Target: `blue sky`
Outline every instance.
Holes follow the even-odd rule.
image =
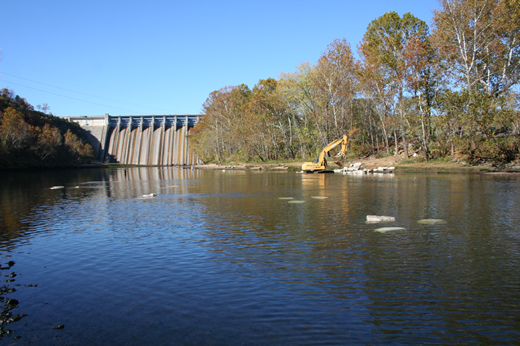
[[[195,0],[190,1],[36,0],[2,0],[0,6],[0,88],[9,88],[35,106],[47,103],[55,116],[101,115],[178,114],[199,114],[209,93],[220,88],[245,83],[251,88],[261,79],[278,78],[281,72],[293,72],[297,66],[307,61],[314,64],[333,39],[346,39],[355,51],[370,21],[390,11],[395,11],[402,15],[409,12],[430,24],[433,9],[438,8],[437,0],[412,0],[394,1],[372,0],[357,1],[347,0],[277,0],[250,1],[220,0],[211,1]]]

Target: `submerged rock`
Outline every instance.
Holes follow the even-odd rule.
[[[404,230],[406,229],[403,227],[384,227],[380,228],[374,230],[377,232],[379,232],[383,233],[391,231],[395,231]]]
[[[54,190],[59,189],[63,189],[66,187],[62,186],[54,186],[49,189]]]
[[[367,222],[381,222],[385,221],[386,222],[390,222],[395,221],[395,217],[389,216],[383,216],[371,215],[367,215]]]
[[[417,222],[421,224],[425,224],[429,225],[436,224],[442,224],[447,222],[441,219],[422,219],[417,221]]]
[[[6,302],[7,305],[10,306],[17,306],[19,304],[18,300],[10,298],[8,298]]]

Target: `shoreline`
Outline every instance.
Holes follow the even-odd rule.
[[[514,163],[502,168],[497,168],[489,165],[475,166],[457,162],[442,163],[436,162],[431,163],[427,162],[399,163],[400,158],[392,157],[386,157],[384,158],[376,158],[354,159],[345,163],[345,166],[355,163],[361,163],[361,168],[372,169],[380,167],[395,167],[394,173],[455,173],[459,174],[463,173],[470,174],[520,174],[520,163]],[[297,172],[301,171],[301,167],[304,162],[296,162],[274,163],[253,163],[233,162],[222,164],[210,163],[208,164],[194,165],[193,169],[212,170],[245,170],[258,171],[262,170],[267,171],[284,171]],[[329,170],[333,170],[341,167],[333,163],[329,163]]]
[[[371,158],[353,159],[345,163],[345,166],[356,163],[360,163],[362,168],[372,170],[381,167],[395,167],[394,173],[435,173],[480,174],[520,174],[520,162],[514,162],[509,164],[503,168],[499,168],[488,165],[483,165],[473,166],[468,164],[457,162],[422,162],[400,163],[401,158],[391,157],[385,157],[383,158]],[[261,171],[301,172],[303,161],[274,163],[242,162],[213,163],[193,165],[164,166],[158,165],[129,165],[113,163],[109,164],[97,163],[87,164],[70,167],[34,167],[2,168],[0,171],[41,170],[99,168],[134,167],[176,167],[186,169],[213,170],[236,170]],[[333,171],[334,169],[341,168],[329,159],[329,165],[328,170]]]

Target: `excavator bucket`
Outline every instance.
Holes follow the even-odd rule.
[[[335,160],[335,165],[336,163],[339,167],[343,167],[345,162],[345,158],[343,157],[341,157],[340,160],[336,161]]]

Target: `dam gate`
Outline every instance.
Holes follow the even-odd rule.
[[[98,161],[106,163],[116,163],[138,165],[193,165],[201,162],[196,154],[189,149],[187,137],[199,119],[199,115],[151,115],[129,116],[122,115],[114,116],[106,114],[103,116],[84,116],[68,117],[68,120],[78,123],[86,132],[88,140],[93,147]]]

